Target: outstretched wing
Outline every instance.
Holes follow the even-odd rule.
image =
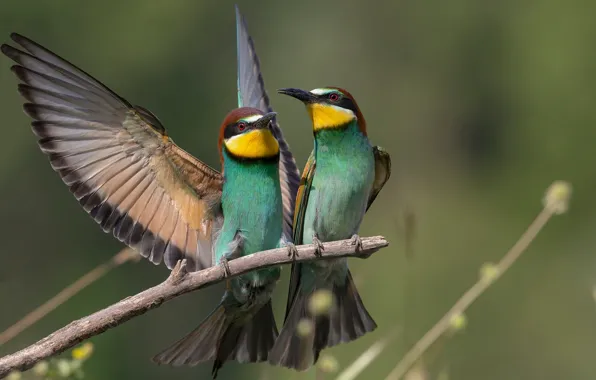
[[[246,23],[236,5],[237,33],[238,77],[238,101],[239,107],[252,107],[257,108],[264,112],[271,112],[272,110],[260,70],[260,65],[252,39],[248,33]],[[299,172],[289,146],[284,139],[283,134],[276,120],[272,124],[272,131],[278,141],[280,149],[280,156],[279,171],[284,212],[284,223],[283,228],[284,234],[289,241],[292,236],[292,227],[296,194],[300,179]]]
[[[296,244],[302,244],[304,224],[304,220],[308,202],[310,190],[315,173],[316,165],[314,150],[309,157],[304,168],[297,193],[294,217],[294,233],[293,237]],[[301,267],[302,264],[298,263],[292,264],[289,287],[286,310],[286,318],[287,318],[299,287]]]
[[[34,42],[16,33],[10,37],[27,51],[22,51],[8,45],[2,45],[1,51],[18,64],[11,69],[23,83],[18,86],[20,94],[29,102],[24,105],[25,112],[34,119],[32,126],[39,139],[39,147],[49,158],[52,166],[83,207],[101,226],[105,232],[111,232],[119,239],[156,264],[163,261],[171,270],[179,259],[187,258],[189,270],[198,270],[212,265],[212,236],[220,228],[223,218],[220,205],[222,181],[221,175],[177,146],[167,135],[165,129],[156,117],[144,108],[132,105],[88,74]]]
[[[391,160],[390,156],[383,148],[378,146],[374,146],[373,150],[375,162],[375,176],[371,192],[369,196],[368,202],[366,211],[368,210],[383,187],[388,180],[390,176],[391,172]]]

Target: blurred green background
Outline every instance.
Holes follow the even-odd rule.
[[[596,307],[591,293],[596,280],[596,199],[596,172],[593,146],[596,139],[596,30],[594,1],[377,1],[293,1],[238,2],[253,35],[272,102],[300,168],[312,148],[312,134],[305,110],[297,101],[274,93],[280,87],[312,88],[333,85],[345,87],[355,96],[367,120],[372,141],[392,153],[394,173],[363,222],[361,236],[384,234],[392,245],[367,260],[350,261],[364,302],[380,327],[356,342],[328,350],[344,368],[371,344],[398,326],[403,334],[360,376],[364,379],[383,379],[404,353],[477,278],[482,263],[499,260],[540,210],[542,193],[554,179],[570,180],[575,190],[570,213],[553,220],[517,264],[469,310],[468,328],[433,350],[426,360],[433,380],[445,368],[452,379],[593,379],[596,373]],[[236,67],[234,3],[230,1],[43,1],[5,0],[0,4],[0,40],[8,43],[10,31],[24,34],[88,71],[126,99],[155,111],[178,144],[212,166],[218,166],[216,143],[220,121],[236,103]],[[122,248],[120,242],[103,232],[74,200],[35,143],[7,57],[0,57],[0,109],[4,144],[0,150],[0,222],[3,244],[0,271],[0,331]],[[86,365],[87,379],[209,379],[210,365],[176,369],[155,366],[148,358],[196,326],[221,297],[221,285],[179,298],[92,339],[97,351]],[[8,354],[39,339],[67,323],[160,282],[169,272],[144,260],[118,268],[1,348],[0,354]],[[298,374],[264,365],[225,364],[219,379],[314,379],[314,373]],[[405,252],[403,211],[414,211],[418,225],[411,254]],[[274,299],[279,326],[282,322],[287,283],[287,269]]]

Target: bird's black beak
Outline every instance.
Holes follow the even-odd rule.
[[[276,117],[277,113],[275,112],[269,112],[263,116],[255,122],[254,127],[258,129],[265,129],[270,127],[272,120]]]
[[[299,89],[291,88],[285,88],[281,89],[278,89],[278,93],[291,96],[305,103],[309,103],[314,101],[316,97],[311,93],[310,92]]]

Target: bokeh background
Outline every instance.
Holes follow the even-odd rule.
[[[383,379],[404,353],[477,278],[482,263],[499,260],[540,210],[542,193],[554,179],[570,180],[575,190],[570,213],[552,221],[517,264],[469,310],[467,329],[435,346],[425,361],[431,380],[447,374],[449,379],[593,379],[596,372],[596,306],[591,292],[596,281],[596,171],[593,147],[596,140],[596,30],[594,1],[414,1],[292,1],[238,2],[255,41],[271,100],[300,167],[313,147],[307,112],[297,101],[274,93],[278,87],[313,88],[336,84],[353,92],[368,122],[370,139],[392,153],[394,173],[363,221],[361,236],[383,234],[392,245],[367,260],[351,260],[358,287],[379,328],[358,341],[326,351],[346,367],[368,346],[397,327],[403,332],[363,374],[362,379]],[[0,3],[0,40],[6,43],[14,30],[35,40],[83,68],[130,101],[147,107],[159,116],[176,142],[212,166],[218,166],[216,143],[220,120],[236,103],[236,68],[234,3],[230,1],[45,1],[5,0]],[[2,135],[0,154],[0,220],[2,244],[0,271],[0,331],[123,247],[118,241],[101,230],[74,200],[37,146],[22,107],[8,58],[0,57],[0,107]],[[193,328],[204,318],[221,296],[220,285],[179,298],[92,339],[96,350],[86,366],[86,379],[209,379],[210,365],[177,369],[155,366],[148,358]],[[0,354],[8,354],[39,339],[67,323],[156,284],[168,275],[166,268],[143,261],[118,268],[0,348]],[[266,366],[227,364],[220,373],[220,379],[314,379],[314,373],[299,374]],[[404,215],[413,211],[418,223],[411,249],[406,249]],[[274,299],[279,326],[282,322],[287,283],[287,269]]]

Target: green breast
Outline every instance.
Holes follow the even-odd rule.
[[[216,244],[215,260],[219,260],[226,251],[228,243],[232,240],[237,230],[241,230],[246,239],[243,253],[245,255],[264,250],[277,248],[282,234],[282,203],[278,167],[278,161],[238,161],[227,154],[224,147],[224,182],[222,196],[222,205],[224,220],[221,234]],[[242,277],[255,284],[264,283],[270,276],[279,277],[279,268],[270,268],[249,273]]]
[[[319,131],[315,138],[315,147],[316,169],[313,180],[306,212],[303,239],[305,243],[312,241],[312,234],[316,232],[321,240],[328,241],[348,238],[357,232],[362,220],[374,178],[374,155],[369,141],[360,131],[357,124],[354,122],[344,130],[331,129]]]

